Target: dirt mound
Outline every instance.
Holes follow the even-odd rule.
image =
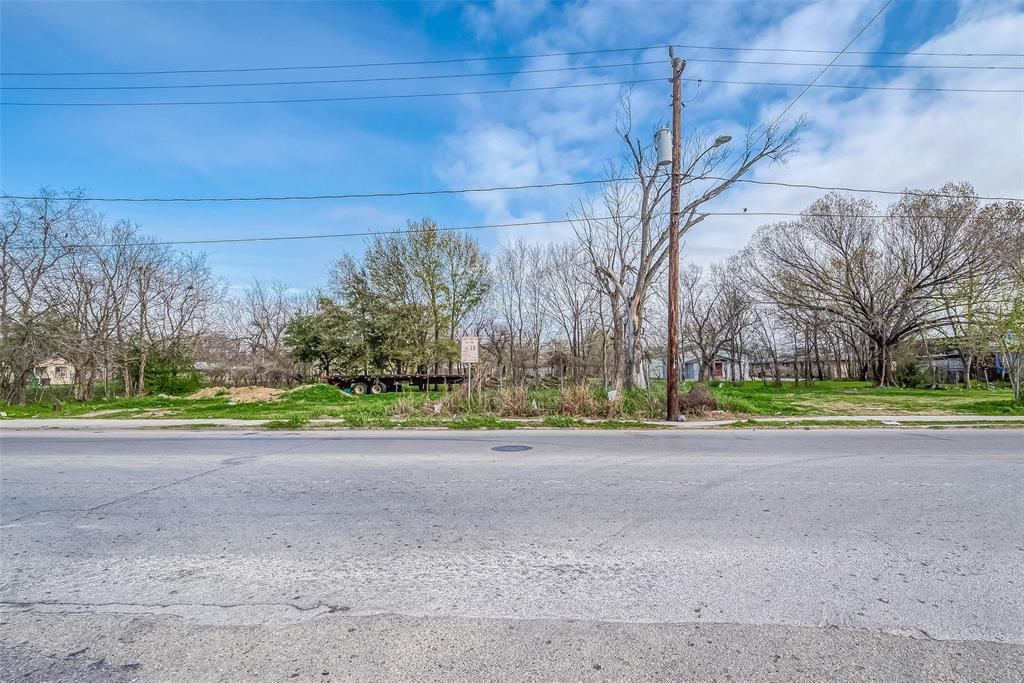
[[[228,387],[207,387],[185,397],[190,400],[194,400],[218,397],[222,397],[237,403],[245,403],[271,401],[275,400],[284,392],[280,389],[256,386]]]
[[[187,396],[186,399],[191,400],[196,400],[216,397],[217,396],[222,393],[226,393],[227,389],[223,387],[208,387],[197,391]]]

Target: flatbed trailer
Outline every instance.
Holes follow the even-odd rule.
[[[411,385],[422,391],[426,391],[432,386],[436,387],[456,385],[465,382],[465,376],[458,374],[389,374],[385,375],[355,375],[349,376],[327,375],[323,378],[325,382],[356,395],[371,394],[378,394],[386,392],[400,391],[404,385]]]

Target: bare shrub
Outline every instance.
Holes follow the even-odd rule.
[[[597,402],[591,388],[585,384],[569,384],[561,390],[559,413],[561,414],[576,417],[588,417],[594,415],[597,409]]]
[[[394,415],[398,417],[409,417],[422,415],[430,409],[429,406],[432,402],[416,395],[398,397],[394,404]]]
[[[718,402],[705,384],[695,384],[689,392],[678,399],[680,412],[686,415],[700,416],[718,409]]]
[[[533,412],[529,403],[527,387],[521,384],[500,388],[497,393],[496,399],[498,415],[505,417],[521,417],[530,416]]]

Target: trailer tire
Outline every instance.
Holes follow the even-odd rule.
[[[379,382],[374,382],[370,387],[370,393],[376,395],[383,393],[385,390],[385,386]]]
[[[368,389],[367,384],[362,382],[357,382],[352,384],[351,389],[351,394],[359,396],[366,394]]]

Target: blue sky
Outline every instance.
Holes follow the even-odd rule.
[[[601,177],[604,163],[621,152],[614,134],[616,87],[449,98],[201,107],[45,108],[4,106],[0,112],[0,186],[8,194],[81,187],[92,195],[189,196],[380,192],[566,181]],[[882,2],[530,3],[448,3],[12,2],[2,3],[2,71],[106,71],[314,65],[575,51],[662,44],[839,49],[869,20]],[[786,165],[760,168],[755,178],[900,189],[968,179],[984,194],[1024,194],[1024,95],[813,90],[793,110],[810,118],[801,149]],[[463,196],[315,202],[180,205],[108,204],[98,207],[112,220],[130,218],[155,238],[186,239],[393,229],[424,215],[448,226],[559,218],[590,189],[569,188]],[[854,51],[1024,52],[1024,11],[1020,3],[897,2],[854,44]],[[293,98],[505,88],[667,76],[668,64],[430,81],[122,92],[3,91],[4,101]],[[470,73],[646,61],[664,58],[664,49],[641,52],[419,66],[255,73],[142,76],[4,77],[4,86],[185,84]],[[205,247],[217,272],[239,286],[257,276],[306,290],[325,282],[328,265],[345,251],[361,251],[361,237],[322,241]],[[907,68],[914,64],[1024,65],[1024,59],[847,56],[843,64],[898,64],[892,69],[832,69],[821,82],[911,86],[1023,88],[1024,71],[935,71]],[[736,135],[779,112],[799,89],[686,84],[685,129]],[[687,77],[806,83],[820,68],[696,62],[704,57],[826,63],[828,55],[687,50]],[[749,218],[710,219],[687,238],[689,259],[719,259],[741,246],[758,224]],[[745,186],[724,197],[714,209],[800,211],[818,192]],[[660,83],[637,86],[633,99],[636,134],[648,135],[669,112],[669,86]],[[474,232],[487,248],[516,234],[538,241],[567,238],[568,227]]]

